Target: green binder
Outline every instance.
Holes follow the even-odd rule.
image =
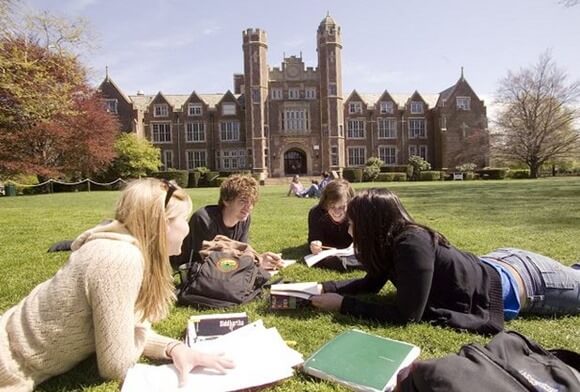
[[[373,335],[357,330],[351,330],[342,333],[328,342],[306,360],[303,366],[303,371],[310,375],[342,384],[356,391],[390,391],[396,386],[396,378],[398,371],[412,363],[420,354],[420,347],[407,343]]]

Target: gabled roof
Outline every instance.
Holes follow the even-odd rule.
[[[126,102],[130,104],[131,102],[130,98],[126,95],[124,93],[114,82],[109,76],[107,71],[106,77],[105,78],[101,83],[98,88],[100,91],[103,85],[103,84],[107,83],[112,85],[118,92],[123,98]]]
[[[471,87],[465,78],[463,72],[463,67],[461,67],[461,75],[457,82],[453,85],[446,89],[441,92],[440,91],[439,98],[436,104],[437,106],[441,106],[443,105],[443,101],[448,100],[455,92],[455,91],[459,85],[463,83],[464,84],[472,91],[475,96],[478,96],[475,92]]]
[[[182,94],[165,95],[160,92],[155,95],[132,95],[128,97],[134,104],[137,109],[144,111],[149,107],[154,98],[160,95],[167,101],[170,106],[172,106],[174,111],[181,111],[184,104],[193,94],[188,95]],[[215,94],[196,94],[201,100],[207,104],[209,109],[213,109],[223,99],[226,94],[217,93]],[[230,93],[237,101],[241,94],[232,94]]]
[[[416,91],[412,93],[388,93],[400,109],[404,108],[413,95],[418,94],[429,106],[429,108],[433,108],[437,102],[439,95],[437,94],[421,94]],[[357,93],[360,98],[366,103],[368,108],[375,107],[377,103],[384,95],[386,91],[380,94],[372,93]],[[354,89],[353,91],[347,100],[356,92]]]

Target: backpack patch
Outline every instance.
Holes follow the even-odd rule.
[[[221,258],[216,262],[216,267],[221,271],[226,273],[234,271],[238,269],[239,267],[239,263],[236,259],[230,258]]]

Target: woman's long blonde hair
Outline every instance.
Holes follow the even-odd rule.
[[[168,220],[184,215],[187,219],[193,209],[191,200],[184,190],[174,185],[151,178],[132,181],[123,191],[116,208],[116,220],[122,223],[137,240],[144,259],[144,270],[142,283],[136,304],[136,311],[145,319],[155,322],[160,320],[167,316],[175,299],[171,265],[169,261],[167,237],[167,226]],[[176,188],[166,206],[165,201],[171,186]]]

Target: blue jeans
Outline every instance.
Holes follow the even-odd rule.
[[[526,304],[522,306],[521,313],[544,314],[580,314],[580,265],[576,264],[572,267],[568,267],[548,257],[528,251],[511,248],[502,248],[483,256],[500,260],[509,264],[519,272],[524,283],[527,299]]]

